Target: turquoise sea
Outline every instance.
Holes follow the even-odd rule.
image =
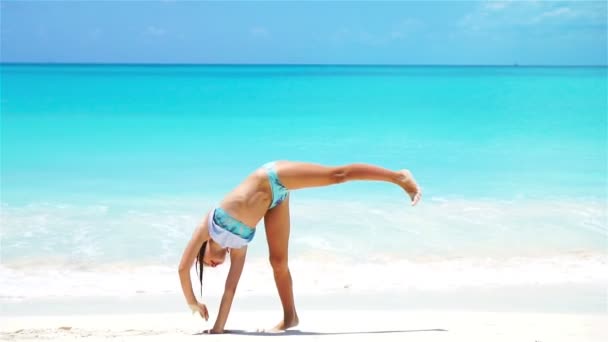
[[[458,266],[483,274],[469,279],[472,284],[503,266],[509,269],[509,280],[570,282],[583,279],[606,282],[591,274],[606,269],[608,246],[608,140],[607,67],[301,66],[101,65],[6,65],[1,65],[1,236],[0,296],[6,298],[120,291],[125,287],[95,287],[97,274],[124,280],[126,272],[152,278],[167,274],[175,281],[174,270],[194,227],[204,214],[251,171],[269,160],[288,159],[335,165],[361,161],[394,169],[409,168],[426,193],[420,205],[412,209],[400,189],[383,183],[350,183],[328,188],[303,190],[292,194],[291,256],[294,262],[317,260],[362,260],[387,267],[404,262],[418,270],[427,262],[464,262]],[[262,228],[250,248],[251,263],[264,262],[268,252]],[[50,283],[42,293],[26,290],[50,275],[58,275],[72,286]],[[180,291],[173,282],[161,291]],[[529,280],[539,269],[547,275]]]

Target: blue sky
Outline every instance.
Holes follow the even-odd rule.
[[[253,2],[131,1],[2,1],[1,5],[1,61],[6,62],[47,62],[146,63],[295,64],[462,64],[607,65],[607,2],[504,1],[496,2],[429,1],[375,2]]]

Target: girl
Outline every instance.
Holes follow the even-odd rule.
[[[263,217],[269,250],[269,259],[283,309],[283,320],[272,330],[281,331],[295,326],[299,323],[294,301],[291,276],[288,265],[288,245],[290,229],[289,198],[289,191],[298,189],[327,186],[355,180],[384,181],[398,185],[409,195],[412,205],[416,205],[423,195],[409,170],[393,171],[367,164],[352,164],[343,166],[331,167],[315,164],[286,161],[269,162],[253,172],[223,199],[219,205],[208,213],[203,221],[195,230],[183,253],[179,266],[179,275],[182,289],[189,307],[207,320],[209,316],[206,306],[197,301],[192,289],[189,271],[196,258],[200,266],[200,279],[202,288],[202,264],[213,267],[222,264],[229,253],[231,262],[217,319],[209,333],[223,333],[225,325],[244,264],[248,243],[252,241],[258,223]]]

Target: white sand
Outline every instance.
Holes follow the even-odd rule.
[[[317,341],[349,341],[363,338],[369,341],[514,341],[547,342],[570,341],[577,342],[608,341],[608,314],[572,314],[471,312],[453,311],[344,310],[302,310],[300,314],[301,324],[295,329],[273,337],[286,341],[312,340]],[[92,341],[200,341],[200,332],[211,326],[212,322],[206,322],[186,312],[159,314],[52,316],[25,316],[1,317],[0,336],[1,340],[37,340],[70,341],[83,339]],[[233,334],[205,336],[205,341],[240,341],[261,340],[269,336],[255,331],[260,328],[268,328],[279,319],[280,312],[274,311],[240,311],[231,313],[226,329],[239,329]]]

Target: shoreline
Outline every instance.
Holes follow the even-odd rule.
[[[377,308],[381,309],[404,308],[463,309],[511,311],[568,312],[605,312],[608,283],[605,255],[586,254],[539,258],[517,258],[502,260],[485,259],[423,260],[416,261],[395,259],[360,260],[352,262],[322,254],[296,257],[291,263],[296,299],[305,298],[302,304],[331,302],[340,307],[355,309]],[[166,306],[182,302],[179,280],[174,267],[164,265],[148,266],[116,264],[84,268],[61,266],[33,268],[28,265],[10,267],[0,264],[0,278],[4,278],[0,290],[0,315],[39,313],[57,305],[64,307],[81,307],[83,303],[98,304],[103,307],[106,302],[113,302],[117,313],[126,313],[123,309],[136,302],[146,305],[156,302]],[[277,297],[271,267],[265,258],[253,258],[243,271],[236,298],[237,302],[243,301],[246,308],[268,307],[263,299]],[[212,300],[221,297],[229,266],[206,269],[203,285],[204,300]],[[200,289],[194,267],[190,273],[193,289],[198,296]],[[376,297],[382,300],[392,298],[388,305],[374,302]],[[354,298],[367,304],[362,306],[352,302]],[[129,313],[141,313],[130,309]],[[310,304],[309,309],[317,309]]]
[[[479,286],[470,286],[444,290],[429,290],[409,289],[401,291],[358,291],[347,287],[316,294],[298,293],[297,283],[294,291],[297,308],[304,310],[343,311],[371,310],[378,311],[421,311],[505,312],[551,314],[608,314],[608,298],[605,284],[574,284],[485,287]],[[142,293],[120,296],[49,297],[20,299],[16,298],[0,298],[0,318],[10,318],[37,316],[78,315],[98,315],[153,314],[189,312],[182,295],[178,293],[156,294]],[[280,313],[282,308],[277,294],[258,294],[240,289],[237,293],[233,303],[231,312],[268,310]],[[217,314],[222,293],[206,293],[202,301],[207,304],[212,318]]]

